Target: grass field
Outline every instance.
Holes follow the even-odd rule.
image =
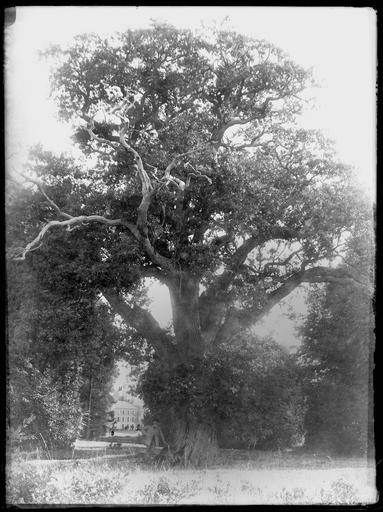
[[[212,504],[361,504],[374,503],[377,499],[375,488],[375,467],[363,459],[333,459],[311,455],[237,450],[222,450],[220,458],[215,466],[203,469],[154,469],[142,461],[138,456],[118,451],[108,457],[101,456],[90,459],[27,461],[12,459],[7,468],[7,503],[12,504]]]

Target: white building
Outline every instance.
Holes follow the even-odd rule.
[[[135,429],[138,425],[142,426],[144,413],[144,405],[143,401],[136,397],[132,396],[131,391],[132,385],[134,388],[135,379],[130,376],[131,369],[130,365],[124,362],[118,364],[118,368],[119,372],[117,377],[114,382],[112,395],[115,401],[111,407],[115,423],[113,428],[116,430],[127,430],[132,428]]]
[[[116,423],[116,430],[126,430],[135,429],[138,425],[142,426],[144,413],[142,401],[134,397],[127,398],[129,399],[118,400],[112,405],[111,409],[114,414],[114,419]]]

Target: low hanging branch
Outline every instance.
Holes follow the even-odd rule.
[[[54,227],[64,227],[69,231],[73,229],[77,226],[91,222],[96,222],[111,226],[122,225],[128,228],[131,233],[142,246],[145,252],[154,264],[167,270],[174,270],[170,261],[156,252],[148,237],[147,218],[148,211],[154,190],[149,177],[144,167],[141,157],[138,152],[127,143],[125,136],[129,127],[129,120],[124,117],[134,105],[126,101],[111,111],[114,113],[119,110],[121,111],[120,117],[123,121],[120,128],[119,138],[119,142],[112,141],[94,134],[95,126],[94,119],[95,115],[82,115],[87,122],[87,130],[92,140],[108,145],[116,150],[121,145],[134,156],[135,164],[142,186],[142,199],[137,212],[137,223],[135,225],[123,219],[109,219],[100,215],[74,216],[61,211],[57,204],[50,198],[46,192],[43,184],[38,180],[21,174],[23,178],[37,185],[37,186],[47,201],[54,209],[58,215],[67,219],[62,221],[56,220],[52,220],[45,225],[38,234],[25,248],[20,250],[13,259],[18,260],[25,260],[27,254],[32,251],[38,249],[45,235]]]
[[[311,283],[321,283],[338,282],[343,283],[348,280],[354,282],[356,282],[352,274],[345,269],[319,266],[300,270],[284,280],[280,286],[266,295],[266,300],[262,307],[255,305],[251,308],[243,310],[231,309],[226,317],[225,321],[217,333],[216,338],[216,343],[229,339],[238,332],[250,327],[257,322],[268,313],[272,308],[304,282]]]
[[[91,222],[96,222],[101,223],[112,226],[119,225],[126,225],[125,221],[118,219],[108,219],[102,216],[97,215],[93,215],[87,216],[83,215],[83,216],[74,217],[70,217],[68,220],[62,221],[53,220],[49,222],[43,227],[39,233],[22,251],[20,255],[14,258],[16,260],[25,260],[26,255],[30,252],[38,248],[40,243],[49,230],[55,227],[66,227],[69,232],[75,226],[86,223]]]
[[[25,260],[27,254],[39,248],[44,237],[53,227],[65,227],[69,232],[76,227],[76,226],[90,222],[97,222],[112,226],[119,225],[126,225],[130,230],[134,226],[129,226],[129,223],[121,219],[108,219],[100,215],[78,216],[75,217],[62,211],[59,207],[48,195],[45,190],[44,184],[39,180],[19,172],[16,172],[27,181],[29,181],[37,186],[39,190],[48,202],[60,216],[64,217],[66,220],[62,221],[56,220],[49,221],[41,230],[35,238],[17,255],[12,259],[17,260]]]

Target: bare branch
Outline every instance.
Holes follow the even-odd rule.
[[[218,292],[220,294],[227,290],[228,286],[243,264],[251,251],[260,245],[271,239],[283,239],[290,240],[298,235],[297,233],[287,228],[276,226],[270,230],[268,237],[261,237],[256,233],[243,242],[241,246],[235,251],[227,265],[225,272],[220,276],[213,287],[215,290],[214,295]],[[208,290],[205,293],[207,294]]]
[[[264,270],[267,270],[269,267],[274,266],[285,266],[290,262],[293,257],[299,254],[302,250],[302,248],[300,248],[295,251],[292,252],[286,259],[282,260],[275,261],[271,262],[267,262],[264,267]]]
[[[92,117],[88,117],[88,121],[87,128],[86,128],[91,138],[91,140],[95,140],[100,143],[110,145],[113,149],[117,149],[119,145],[118,142],[111,141],[107,139],[97,136],[94,132],[95,127],[94,124],[94,116]]]
[[[110,111],[121,119],[121,125],[119,131],[119,142],[113,142],[99,137],[94,134],[94,117],[87,116],[88,120],[88,131],[93,139],[102,143],[106,143],[115,149],[121,145],[126,151],[133,155],[136,170],[138,174],[141,184],[142,199],[137,210],[137,218],[136,227],[128,223],[124,223],[135,237],[141,244],[142,248],[152,261],[157,265],[168,270],[173,270],[170,260],[162,256],[155,251],[149,239],[148,233],[147,218],[148,212],[155,190],[145,169],[140,155],[127,141],[127,133],[129,129],[130,123],[127,115],[137,102],[131,102],[126,98]]]
[[[340,268],[334,268],[318,266],[296,272],[284,280],[282,284],[276,289],[267,294],[267,298],[263,306],[256,305],[252,308],[244,310],[238,310],[233,308],[227,316],[224,323],[216,335],[216,340],[226,340],[231,338],[231,336],[249,327],[257,322],[284,298],[297,288],[301,284],[305,282],[314,283],[336,282],[343,283],[348,281],[357,282],[352,275],[347,270]]]
[[[262,136],[266,133],[266,129],[264,126],[261,131],[261,132],[256,135],[248,142],[238,145],[222,143],[221,145],[224,147],[230,148],[230,149],[239,151],[245,149],[250,148],[263,147],[268,145],[274,142],[273,140],[261,141],[260,140]]]
[[[58,214],[63,217],[69,219],[73,218],[72,216],[66,213],[61,211],[61,210],[55,202],[50,198],[49,197],[45,191],[44,186],[42,182],[36,179],[26,175],[16,170],[17,174],[18,174],[26,180],[36,185],[49,204],[53,207]]]
[[[112,114],[117,114],[121,121],[121,125],[119,131],[119,142],[126,151],[133,155],[136,170],[138,174],[141,184],[142,199],[137,212],[137,227],[146,240],[146,245],[151,247],[148,237],[147,218],[148,211],[153,193],[153,187],[150,179],[144,167],[140,154],[127,142],[126,137],[130,123],[127,116],[129,112],[135,105],[136,101],[130,102],[126,97],[123,101],[112,109]]]
[[[126,225],[125,221],[118,219],[108,219],[102,216],[96,215],[92,215],[88,216],[84,216],[72,217],[69,219],[64,221],[60,221],[54,220],[49,222],[43,227],[39,233],[23,250],[19,257],[13,258],[16,260],[25,260],[27,254],[33,250],[37,249],[37,247],[48,231],[55,227],[70,227],[87,222],[97,222],[102,223],[108,225]]]
[[[201,324],[204,329],[208,329],[210,325],[217,324],[217,318],[215,318],[215,310],[220,316],[230,301],[229,287],[235,277],[240,271],[250,252],[270,239],[283,239],[290,240],[296,236],[296,233],[286,228],[275,226],[267,238],[261,238],[259,235],[255,234],[242,243],[234,253],[225,270],[207,290],[200,296],[200,314]],[[219,302],[224,308],[216,306]]]
[[[304,269],[294,274],[285,280],[281,286],[268,294],[268,302],[264,312],[262,309],[262,315],[269,311],[272,307],[289,294],[299,285],[304,282],[316,283],[329,282],[344,282],[346,278],[347,280],[353,279],[353,277],[347,270],[340,268],[334,268],[320,266],[307,269]]]
[[[186,183],[186,187],[187,189],[190,184],[190,177],[193,176],[197,178],[202,178],[207,180],[210,185],[212,184],[212,180],[207,175],[200,173],[202,172],[198,170],[193,167],[190,163],[191,162],[187,162],[185,165],[185,167],[190,167],[192,168],[194,172],[190,172],[188,175],[187,181]]]
[[[177,164],[180,159],[184,157],[192,154],[211,146],[212,142],[208,142],[197,146],[186,152],[176,155],[166,168],[164,175],[164,179],[170,181],[175,181],[181,190],[184,190],[185,184],[181,179],[176,178],[170,174],[173,169]],[[205,177],[209,180],[211,178]]]
[[[244,125],[255,121],[261,119],[265,117],[269,107],[271,101],[275,101],[283,98],[281,97],[268,97],[263,103],[260,107],[255,107],[253,115],[243,118],[233,118],[222,125],[216,132],[213,136],[213,140],[216,144],[221,145],[224,136],[227,130],[232,127],[238,125]]]

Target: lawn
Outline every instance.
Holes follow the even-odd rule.
[[[27,461],[12,459],[7,468],[7,503],[12,504],[187,504],[343,504],[372,503],[376,501],[374,464],[362,459],[334,459],[312,455],[236,450],[222,450],[220,458],[215,466],[202,469],[155,469],[143,461],[142,455],[115,450],[112,455],[95,457],[91,459],[55,460],[41,460]]]

